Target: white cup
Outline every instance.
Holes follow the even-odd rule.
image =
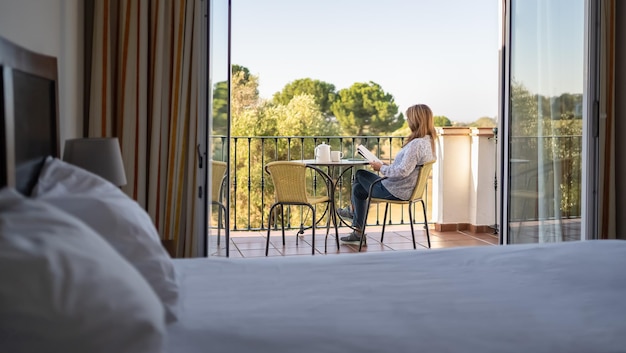
[[[331,151],[331,161],[334,162],[339,162],[343,156],[343,153],[340,151]]]

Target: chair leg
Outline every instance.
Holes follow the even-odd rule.
[[[363,223],[363,225],[361,229],[361,235],[360,239],[358,252],[360,252],[362,248],[362,246],[366,236],[365,230],[367,222],[367,219],[371,202],[371,200],[372,199],[368,198]]]
[[[267,233],[266,246],[265,256],[269,256],[268,255],[270,240],[271,222],[271,215],[276,205],[272,205],[269,212],[268,223]]]
[[[387,218],[388,213],[389,203],[386,203],[385,208],[384,218],[383,223],[381,235],[381,243],[383,242],[385,229]]]
[[[332,214],[330,213],[334,210],[331,209],[330,203],[327,208],[328,208],[329,212],[327,216],[326,229],[325,241],[325,245],[324,252],[327,253],[327,240],[329,233],[330,229],[330,225]]]
[[[220,208],[218,204],[218,222],[217,239],[217,244],[219,247],[220,243],[220,238],[221,221],[221,206]]]
[[[226,209],[224,205],[220,204],[218,206],[219,209],[218,214],[218,244],[219,246],[220,238],[220,230],[222,226],[224,226],[225,232],[226,252],[228,258],[229,255],[229,239],[228,230],[226,230],[225,224],[223,224],[225,221],[226,213]]]
[[[326,228],[327,226],[327,228],[325,240],[325,253],[327,253],[327,237],[329,236],[330,226],[330,222],[332,221],[335,231],[335,237],[338,250],[340,246],[339,241],[338,233],[337,218],[336,213],[332,202],[330,202],[328,208],[329,206],[329,210],[328,216]]]
[[[415,239],[414,226],[413,213],[411,210],[411,204],[409,204],[408,207],[409,217],[411,229],[412,238],[413,242],[414,249],[416,249],[416,243]]]
[[[422,206],[424,218],[424,226],[426,231],[428,248],[431,248],[431,244],[430,239],[428,224],[426,210],[426,206],[423,200],[420,200]]]
[[[312,232],[312,255],[316,254],[315,253],[315,225],[316,215],[315,208],[312,206],[310,206],[310,207],[312,211],[312,228],[311,226]]]
[[[280,205],[281,215],[281,222],[282,238],[283,246],[285,246],[285,242],[284,219],[284,209],[283,205]],[[296,236],[296,246],[298,242],[298,239]]]
[[[334,227],[335,231],[335,236],[337,248],[339,250],[340,247],[338,229],[338,221],[336,211],[333,204],[333,209],[331,215],[332,213]]]
[[[327,231],[325,241],[325,253],[327,253],[327,238],[329,234],[330,228],[330,221],[331,223],[331,220],[335,230],[335,236],[337,248],[339,251],[340,246],[339,241],[336,211],[333,202],[329,202],[329,211],[327,223]]]

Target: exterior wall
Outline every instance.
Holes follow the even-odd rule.
[[[433,192],[432,217],[431,221],[435,223],[435,229],[439,231],[445,231],[468,230],[474,232],[488,232],[489,227],[496,223],[496,192],[494,185],[496,170],[496,148],[493,138],[493,128],[447,127],[438,129],[437,162],[433,169]]]
[[[5,38],[29,50],[57,57],[59,74],[59,106],[60,140],[82,136],[83,74],[83,0],[1,0],[0,5],[0,36]]]
[[[497,182],[497,178],[496,147],[494,138],[494,133],[492,128],[471,128],[471,168],[472,188],[470,191],[470,226],[483,227],[475,231],[487,232],[484,226],[494,225],[498,222],[496,214],[496,198],[497,196],[495,186]]]
[[[469,128],[462,128],[450,127],[448,128],[438,128],[437,162],[433,169],[433,219],[437,225],[445,227],[439,230],[456,230],[456,225],[469,223],[469,203],[470,177],[470,161]],[[453,225],[454,229],[448,227]]]

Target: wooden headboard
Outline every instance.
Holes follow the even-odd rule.
[[[32,52],[0,37],[0,136],[2,137],[0,145],[0,186],[13,186],[22,193],[28,195],[35,184],[46,156],[58,157],[60,152],[59,142],[58,85],[57,60],[53,57]]]

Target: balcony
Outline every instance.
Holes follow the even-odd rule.
[[[491,128],[448,127],[438,128],[437,159],[427,187],[426,196],[428,221],[433,248],[464,246],[493,245],[499,243],[495,229],[498,222],[497,205],[500,204],[497,187],[497,144]],[[229,224],[231,243],[229,256],[234,257],[264,256],[268,220],[268,210],[274,199],[269,178],[262,168],[265,164],[277,160],[312,159],[315,146],[323,142],[331,145],[332,150],[341,150],[346,158],[357,157],[355,153],[357,144],[364,144],[383,161],[391,162],[402,145],[404,137],[386,136],[273,136],[269,137],[232,137],[230,141],[231,176],[228,188],[230,195],[230,207]],[[412,249],[411,236],[406,206],[398,206],[392,209],[387,219],[384,243],[379,242],[384,208],[373,205],[367,221],[368,245],[366,252]],[[280,222],[271,223],[272,233],[270,240],[270,256],[311,255],[311,231],[301,229],[301,224],[311,224],[299,207],[291,207],[286,218],[286,246],[281,245]],[[217,208],[211,210],[209,238],[209,254],[213,256],[226,256],[224,229],[220,231],[222,239],[218,247],[217,240]],[[336,207],[344,207],[349,204],[351,178],[355,170],[347,170],[339,181],[336,191]],[[328,240],[328,254],[357,252],[358,246],[342,244],[337,248],[332,230]],[[225,137],[214,141],[213,159],[225,160],[226,148]],[[324,242],[325,228],[316,228],[316,253],[324,254]],[[426,240],[424,231],[419,224],[415,229],[418,248],[426,249]],[[324,184],[312,176],[310,188],[314,194]],[[350,232],[350,228],[341,224],[339,230],[340,236]],[[412,213],[422,222],[421,208]]]

